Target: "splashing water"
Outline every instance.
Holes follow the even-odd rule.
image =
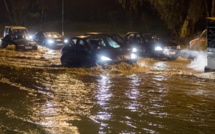
[[[204,69],[207,64],[207,53],[204,51],[200,51],[196,53],[196,57],[194,59],[188,66],[188,67],[193,69],[196,70],[200,71],[204,71]]]

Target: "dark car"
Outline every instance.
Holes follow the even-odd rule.
[[[61,61],[62,65],[66,66],[79,67],[90,67],[98,65],[104,66],[110,64],[115,64],[123,62],[132,63],[136,62],[137,58],[136,54],[131,52],[130,50],[123,48],[115,41],[112,38],[104,36],[89,36],[83,35],[85,36],[80,36],[74,37],[69,39],[68,43],[62,48],[61,55]]]
[[[134,48],[132,49],[137,48],[134,50],[137,50],[139,54],[139,56],[146,57],[159,58],[176,59],[179,55],[181,47],[175,42],[170,40],[166,40],[162,39],[157,35],[150,33],[131,32],[130,32],[125,35],[124,40]]]
[[[1,43],[2,41],[1,47],[4,48],[8,46],[9,45],[15,45],[15,49],[18,50],[37,50],[38,47],[36,42],[30,40],[28,32],[26,28],[25,27],[17,26],[6,26],[4,31],[4,35],[5,35],[2,40]]]
[[[33,40],[39,44],[40,45],[45,46],[49,48],[54,48],[52,49],[56,48],[59,49],[57,48],[62,48],[64,44],[64,41],[61,35],[57,32],[38,32],[33,36]]]

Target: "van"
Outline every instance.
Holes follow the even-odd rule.
[[[26,38],[29,39],[30,39],[29,36],[30,38],[28,31],[26,27],[20,26],[5,26],[3,36],[4,38],[7,34],[8,35],[20,34],[25,35]]]
[[[37,50],[37,43],[30,40],[30,38],[27,28],[22,26],[5,26],[3,36],[4,36],[2,40],[1,38],[2,43],[1,46],[2,48],[6,48],[9,45],[15,45],[16,50],[21,49],[32,49]]]

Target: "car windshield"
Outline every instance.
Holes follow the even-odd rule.
[[[14,29],[12,30],[13,34],[13,39],[16,39],[14,40],[19,39],[28,39],[27,35],[28,37],[28,33],[26,29]]]
[[[13,29],[12,32],[13,30],[13,34],[18,35],[23,34],[21,35],[26,35],[28,33],[26,29]]]
[[[87,41],[90,45],[91,47],[95,49],[108,48],[120,48],[121,47],[117,42],[112,39],[108,37],[106,38],[100,38],[88,39]]]
[[[44,33],[45,37],[50,38],[61,38],[62,37],[59,33],[55,32],[46,32]]]
[[[120,48],[120,46],[117,42],[110,38],[106,38],[106,40],[110,47],[115,48]]]

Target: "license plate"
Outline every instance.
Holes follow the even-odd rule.
[[[176,52],[169,52],[170,55],[172,55],[176,54]]]
[[[57,44],[57,46],[62,46],[64,44]]]

